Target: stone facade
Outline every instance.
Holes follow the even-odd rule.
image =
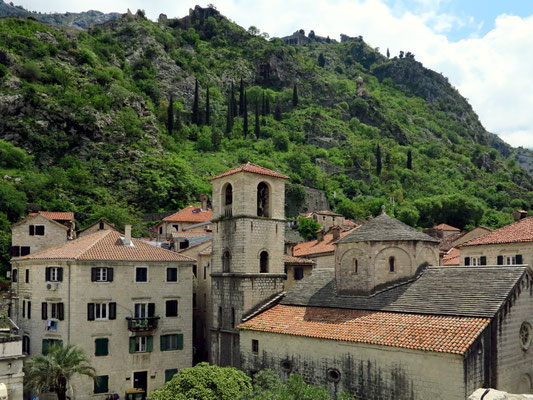
[[[343,226],[345,218],[342,214],[338,214],[328,211],[316,211],[311,213],[311,218],[321,226],[325,231],[329,231],[330,228],[334,226]]]
[[[480,265],[482,261],[487,265],[509,265],[518,264],[517,256],[521,256],[522,259],[521,264],[533,265],[533,242],[529,242],[525,243],[515,243],[495,244],[468,246],[460,246],[461,256],[461,263],[464,265]],[[503,263],[504,264],[499,264],[498,256]],[[485,259],[481,260],[483,256]],[[469,260],[464,259],[469,258]]]
[[[212,301],[210,361],[221,366],[231,365],[238,367],[240,363],[239,342],[239,332],[235,328],[244,314],[283,290],[284,275],[284,235],[285,223],[284,208],[285,178],[241,171],[228,175],[213,179],[213,215],[214,219],[211,270]]]
[[[0,337],[0,382],[6,385],[9,400],[23,400],[23,379],[24,375],[23,370],[23,362],[24,356],[22,350],[22,341],[20,336],[15,334],[10,333],[8,328],[7,332],[0,330],[2,337]]]
[[[69,229],[65,226],[42,215],[36,214],[25,219],[16,224],[11,227],[12,235],[12,247],[18,247],[22,250],[22,247],[28,247],[31,254],[36,253],[44,249],[65,243],[69,240]],[[32,233],[31,229],[33,229],[33,235]]]
[[[72,382],[73,391],[71,395],[77,399],[103,399],[113,392],[123,396],[126,389],[138,384],[134,378],[142,380],[146,376],[146,384],[148,393],[164,384],[166,371],[190,367],[192,363],[192,276],[190,263],[178,262],[105,261],[22,260],[13,262],[13,268],[19,270],[19,281],[12,286],[18,297],[13,308],[14,317],[20,326],[22,336],[28,336],[29,347],[26,351],[30,355],[41,354],[46,340],[60,340],[64,344],[74,344],[82,348],[88,356],[98,376],[108,376],[108,390],[95,395],[93,379],[85,377],[75,377]],[[134,322],[126,319],[133,317],[136,304],[154,304],[154,318],[145,319],[151,324],[156,321],[153,329],[142,326],[140,330],[130,329],[136,326]],[[182,335],[183,343],[180,350],[161,351],[161,335]],[[112,268],[114,277],[111,282],[92,282],[91,271],[93,267]],[[45,276],[46,267],[63,267],[62,280],[58,282],[47,282]],[[131,352],[130,337],[146,336],[146,351]],[[105,305],[106,317],[90,319],[89,304]],[[166,303],[170,300],[178,300],[178,317],[166,317]],[[148,267],[148,282],[135,282],[136,267]],[[96,355],[96,339],[107,339],[106,355]],[[167,282],[167,267],[178,268],[178,282]],[[111,320],[111,303],[115,303],[116,316]],[[27,281],[25,270],[29,271]]]
[[[79,232],[78,237],[82,237],[96,232],[100,230],[113,230],[118,231],[115,226],[105,221],[102,220],[95,223],[83,230]]]

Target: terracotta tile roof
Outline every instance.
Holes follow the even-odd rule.
[[[204,210],[198,206],[189,206],[169,216],[165,217],[162,221],[169,222],[186,222],[199,223],[204,222],[211,221],[213,216],[211,209]]]
[[[314,264],[314,261],[309,259],[298,257],[287,255],[285,255],[284,258],[284,263],[289,264],[299,264],[310,265]]]
[[[55,259],[119,261],[195,261],[190,258],[171,251],[154,246],[137,239],[132,239],[133,246],[125,246],[121,238],[123,237],[120,233],[112,230],[101,230],[94,233],[39,252],[22,257],[14,258],[13,261],[33,259],[39,260],[48,259]]]
[[[356,227],[357,225],[357,224],[349,219],[346,219],[345,217],[343,224],[345,226],[352,226]]]
[[[528,217],[501,228],[463,244],[462,246],[488,245],[491,244],[516,243],[529,242],[533,242],[533,217]]]
[[[29,216],[33,216],[39,214],[53,220],[66,220],[70,221],[74,220],[74,213],[72,212],[56,212],[44,211],[40,211],[37,213],[29,213]]]
[[[453,233],[443,238],[440,242],[439,249],[444,252],[448,252],[453,246],[453,242],[458,239],[466,233],[458,232],[457,233]]]
[[[443,265],[459,265],[460,263],[460,250],[456,248],[452,248],[444,255],[442,261]]]
[[[301,243],[293,247],[293,252],[294,256],[299,257],[303,256],[323,253],[334,252],[335,250],[335,245],[336,241],[333,240],[333,234],[326,234],[322,241],[315,240]],[[354,230],[355,228],[344,232],[340,232],[340,240],[346,236]]]
[[[250,163],[239,165],[241,166],[237,167],[229,170],[225,172],[210,178],[209,180],[214,180],[240,172],[246,172],[275,177],[285,179],[289,179],[289,177],[279,173],[263,167]]]
[[[205,249],[198,253],[199,255],[206,256],[210,256],[212,253],[212,246],[209,246],[205,248]]]
[[[433,229],[448,231],[456,231],[460,232],[461,230],[457,228],[444,223],[443,223],[433,227]]]
[[[278,304],[270,309],[239,325],[239,329],[342,341],[362,343],[444,353],[464,354],[489,323],[491,319],[483,318],[457,317],[401,313],[381,312],[315,307],[301,307]]]

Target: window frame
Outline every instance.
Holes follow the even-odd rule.
[[[101,375],[99,376],[95,376],[94,380],[93,393],[94,394],[104,394],[109,392],[109,375]],[[101,390],[100,388],[103,385],[99,381],[103,380],[105,377],[105,386],[103,386]],[[102,389],[106,388],[105,389],[105,390]]]
[[[108,282],[108,280],[109,272],[107,267],[96,267],[96,278],[95,282]]]
[[[101,357],[108,356],[109,354],[109,339],[107,338],[95,338],[94,342],[95,346],[94,356],[97,357]],[[101,343],[105,343],[105,354],[98,354],[98,342]]]
[[[179,300],[177,299],[169,299],[165,300],[165,317],[170,318],[180,317],[179,316]],[[169,305],[169,303],[173,303],[174,301],[176,305],[175,308],[175,315],[169,315],[168,309]]]
[[[101,321],[108,320],[109,318],[109,303],[105,302],[95,302],[94,305],[94,320],[97,321]]]
[[[183,350],[183,333],[174,333],[172,334],[166,334],[160,336],[160,351],[172,351]]]
[[[252,353],[254,354],[258,354],[259,352],[259,341],[256,339],[252,339]]]
[[[34,225],[34,236],[45,236],[45,225]],[[39,233],[39,230],[40,232],[42,227],[42,233]]]
[[[176,267],[167,267],[166,270],[166,282],[169,283],[177,283],[178,281],[178,268]],[[174,278],[173,271],[175,271],[175,279],[169,279],[169,273],[171,274],[170,278]]]
[[[135,266],[134,277],[134,282],[137,283],[148,283],[149,281],[149,274],[148,267],[146,266]],[[146,271],[146,275],[145,279],[147,280],[137,280],[138,276],[136,271],[140,270],[143,269]]]
[[[59,277],[59,269],[62,267],[56,266],[50,266],[50,282],[60,282]]]

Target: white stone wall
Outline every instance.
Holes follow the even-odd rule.
[[[64,243],[68,240],[68,229],[57,223],[52,222],[51,220],[40,215],[36,215],[27,219],[19,224],[12,227],[12,246],[29,246],[31,255],[40,251]],[[38,235],[29,236],[29,225],[45,225],[45,235],[42,236]]]
[[[264,369],[273,369],[283,377],[287,377],[288,373],[282,371],[280,364],[287,359],[293,364],[292,372],[300,374],[309,383],[325,386],[332,392],[350,391],[359,400],[381,399],[410,400],[464,400],[467,396],[462,356],[443,353],[427,352],[391,347],[379,346],[287,335],[242,330],[240,342],[242,365],[245,372],[250,373]],[[341,373],[341,379],[337,384],[327,380],[327,370],[334,367]],[[257,354],[252,353],[252,339],[258,340],[259,350]]]
[[[23,370],[22,342],[20,337],[16,337],[14,341],[9,338],[3,339],[0,342],[0,382],[6,384],[9,400],[23,400],[23,379],[24,375]]]
[[[489,245],[467,246],[460,247],[461,254],[460,255],[460,265],[464,265],[465,257],[476,257],[487,256],[487,265],[497,265],[497,258],[499,255],[504,256],[504,264],[506,263],[505,258],[507,256],[515,256],[521,253],[523,260],[522,264],[533,265],[533,242],[526,243],[517,243],[499,244]]]
[[[24,283],[24,272],[19,272],[21,279],[13,286],[19,297],[16,319],[22,334],[29,334],[31,341],[31,355],[42,354],[42,340],[46,338],[63,340],[63,344],[72,343],[82,348],[90,358],[97,375],[109,375],[109,393],[118,393],[122,398],[125,390],[133,386],[133,371],[148,371],[148,391],[152,392],[164,383],[164,370],[174,368],[187,368],[192,366],[192,265],[188,263],[172,262],[45,262],[28,260],[13,263],[21,270],[30,267],[30,284]],[[129,337],[136,335],[129,331],[126,317],[132,317],[136,302],[155,303],[155,314],[161,317],[157,329],[147,334],[153,335],[153,352],[129,354]],[[64,302],[65,319],[58,322],[58,328],[55,332],[46,330],[46,320],[41,319],[41,302]],[[117,302],[116,320],[87,321],[87,303]],[[106,398],[105,394],[93,395],[93,379],[82,377],[72,380],[75,399]],[[175,351],[160,351],[160,334],[182,333],[184,337],[184,349]],[[46,266],[63,266],[63,280],[54,291],[46,289],[45,270]],[[114,282],[91,282],[91,270],[93,266],[114,267]],[[95,352],[95,338],[109,338],[109,355],[96,357]],[[165,318],[165,300],[178,299],[178,317]],[[148,266],[148,283],[134,283],[135,266]],[[166,267],[178,267],[178,283],[166,283]],[[22,300],[32,301],[31,319],[21,317]]]

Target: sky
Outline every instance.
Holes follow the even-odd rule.
[[[245,28],[253,25],[272,36],[283,37],[299,29],[314,30],[317,35],[339,39],[341,32],[350,36],[362,36],[367,43],[385,53],[388,47],[392,56],[397,55],[400,50],[412,52],[425,66],[443,74],[468,100],[487,130],[497,134],[509,144],[533,149],[533,94],[533,0],[272,0],[265,1],[223,0],[210,0],[221,13]],[[161,12],[170,18],[186,16],[195,3],[205,7],[208,3],[180,0],[88,0],[81,2],[66,0],[15,0],[14,4],[19,4],[32,11],[50,12],[83,11],[94,9],[105,12],[143,9],[148,17],[155,20]]]

